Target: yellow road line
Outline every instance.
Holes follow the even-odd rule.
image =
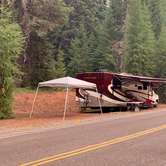
[[[64,153],[52,156],[38,160],[34,161],[25,164],[19,165],[22,166],[36,166],[40,165],[57,160],[68,157],[79,154],[83,153],[96,149],[113,144],[128,140],[134,138],[151,133],[161,130],[166,129],[166,125],[162,126],[159,127],[155,128],[154,128],[140,132],[126,136],[115,139],[108,141],[97,144],[96,144],[82,148],[71,151]]]

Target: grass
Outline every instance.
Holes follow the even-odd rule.
[[[65,91],[66,93],[66,88],[53,88],[47,87],[43,87],[38,89],[38,93],[46,93],[50,92]],[[35,89],[30,89],[27,87],[25,88],[16,88],[14,89],[14,93],[22,93],[20,92],[29,93],[36,93],[37,88]],[[69,91],[72,91],[76,89],[70,88],[69,87]]]
[[[30,114],[23,113],[21,114],[14,115],[16,116],[13,118],[20,117],[30,117]],[[31,117],[37,117],[39,115],[35,115],[33,113]]]
[[[31,115],[27,114],[24,114],[24,113],[19,116],[21,117],[29,117]]]
[[[100,111],[102,110],[98,109],[84,108],[80,107],[79,110],[80,108],[81,112],[86,113],[95,113],[102,112]]]

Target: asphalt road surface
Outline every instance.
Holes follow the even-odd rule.
[[[1,135],[0,138],[0,166],[36,166],[40,165],[49,166],[166,166],[166,109],[165,111],[161,111],[145,113],[138,113],[126,116],[88,122],[78,123],[70,125],[47,129],[43,129],[15,134]]]

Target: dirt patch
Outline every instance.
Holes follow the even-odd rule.
[[[15,117],[17,118],[11,119],[0,120],[0,127],[22,126],[41,124],[48,122],[62,122],[63,120],[64,107],[65,107],[66,92],[50,92],[48,93],[38,93],[34,107],[33,114],[35,117],[34,116],[30,118],[29,117],[32,107],[35,95],[36,94],[28,93],[17,93],[14,95],[14,99],[13,106],[17,109],[13,110]],[[66,112],[65,120],[72,120],[86,118],[92,117],[101,116],[101,112],[95,113],[84,113],[80,112],[79,108],[75,106],[75,91],[70,91],[68,97],[67,111]],[[109,113],[104,113],[104,116],[110,115],[113,117],[118,116],[122,116],[124,115],[134,113],[132,112],[113,112]],[[155,111],[166,109],[166,105],[162,104],[160,104],[157,108],[141,110],[140,112]]]
[[[29,117],[32,107],[35,95],[36,94],[30,93],[16,93],[14,96],[14,100],[13,105],[15,109],[13,112],[16,117],[17,118],[11,119],[6,119],[0,120],[0,127],[21,126],[31,125],[38,124],[55,121],[62,121],[63,119],[64,110],[65,106],[66,92],[61,91],[63,92],[54,92],[42,93],[38,93],[34,107],[33,111],[33,115],[30,119]],[[81,113],[81,112],[78,107],[75,106],[75,91],[70,91],[68,94],[68,100],[65,118],[65,120],[69,120],[78,119],[86,117],[97,116],[102,114],[100,113]]]
[[[66,96],[66,92],[62,92],[64,91],[60,92],[56,92],[42,93],[38,93],[37,96],[34,107],[33,114],[33,115],[44,116],[52,116],[63,115],[65,104]],[[23,114],[30,114],[32,107],[35,95],[36,94],[28,93],[18,93],[14,95],[14,100],[13,105],[16,109],[17,110],[13,110],[14,114],[18,116],[18,115]],[[78,107],[75,106],[75,93],[74,91],[70,91],[68,94],[68,101],[66,114],[73,113],[77,113],[80,111]]]

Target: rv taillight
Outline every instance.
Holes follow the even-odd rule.
[[[102,95],[100,95],[100,98],[102,98]]]
[[[79,98],[81,96],[78,95],[77,97]]]

